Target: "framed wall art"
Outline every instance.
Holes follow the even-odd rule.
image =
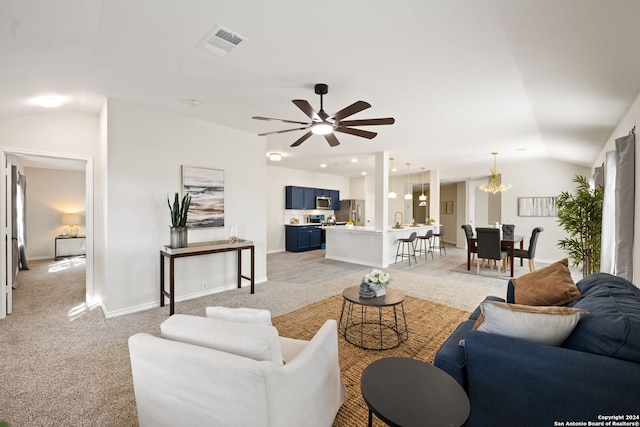
[[[522,197],[518,199],[518,216],[535,217],[548,217],[557,216],[557,197]]]
[[[183,194],[188,192],[191,196],[191,203],[189,210],[187,221],[187,227],[194,228],[219,227],[224,227],[224,171],[222,170],[204,168],[187,166],[182,165],[182,172]]]
[[[453,214],[453,201],[447,201],[446,204],[446,213],[449,214]]]

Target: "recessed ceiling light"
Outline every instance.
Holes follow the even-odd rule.
[[[518,148],[514,151],[519,152],[526,152],[527,150],[527,148],[525,147],[520,147],[522,148]]]
[[[360,173],[363,175],[363,176],[368,174],[366,173],[368,172],[364,171]]]
[[[324,164],[320,164],[321,169],[322,168],[326,168],[327,166],[327,165],[323,163]]]
[[[268,152],[269,159],[272,161],[280,161],[282,157],[282,154],[277,152],[270,152],[269,154]]]
[[[200,101],[199,101],[195,99],[189,99],[188,101],[187,99],[187,104],[192,107],[199,107],[201,105]]]
[[[64,101],[64,98],[59,96],[46,96],[38,98],[35,101],[36,104],[44,108],[53,108],[61,106]]]
[[[356,158],[354,158],[350,161],[353,163],[357,163],[358,161],[358,159]]]

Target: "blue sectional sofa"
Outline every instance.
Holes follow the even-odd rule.
[[[596,273],[579,281],[576,285],[581,295],[564,305],[588,311],[580,320],[568,337],[558,346],[544,345],[495,333],[482,332],[472,329],[480,313],[479,308],[449,336],[435,356],[434,365],[442,369],[459,382],[468,393],[471,409],[468,423],[469,427],[523,426],[600,425],[594,423],[611,421],[613,416],[621,416],[617,421],[639,422],[640,412],[640,290],[627,280],[605,273]],[[514,284],[510,280],[506,303],[514,303]],[[487,297],[488,301],[505,301],[497,297]]]

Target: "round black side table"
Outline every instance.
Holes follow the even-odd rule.
[[[443,371],[425,362],[410,358],[392,357],[377,360],[366,367],[361,378],[361,389],[363,397],[369,409],[368,427],[372,426],[372,413],[390,426],[401,427],[460,426],[467,420],[470,409],[468,398],[462,387],[451,377]]]
[[[386,295],[372,298],[360,298],[360,286],[353,286],[343,290],[343,300],[342,309],[338,325],[339,333],[350,343],[364,349],[383,350],[395,348],[408,339],[408,331],[403,303],[405,298],[405,294],[387,286]]]

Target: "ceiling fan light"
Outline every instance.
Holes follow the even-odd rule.
[[[272,153],[269,153],[269,159],[272,161],[281,161],[282,155],[281,153],[274,152],[270,152]]]
[[[325,135],[329,134],[333,131],[333,127],[332,125],[327,123],[321,122],[322,123],[317,123],[312,125],[311,132],[316,135]]]

